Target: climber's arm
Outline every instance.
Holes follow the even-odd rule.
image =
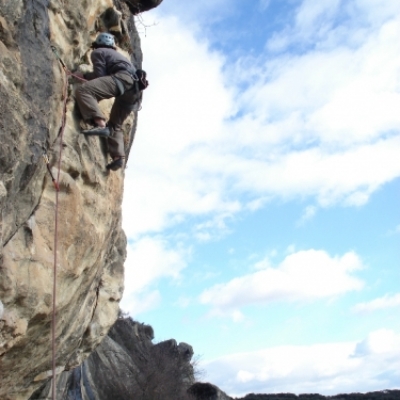
[[[86,80],[91,80],[97,78],[97,77],[94,72],[88,72],[81,75],[83,75],[82,77]]]
[[[88,72],[83,74],[83,78],[87,80],[91,80],[97,78],[107,75],[106,70],[106,63],[103,52],[99,49],[95,49],[91,54],[91,59],[93,66],[93,70],[92,72]]]
[[[94,50],[91,55],[91,59],[93,66],[93,71],[94,77],[91,79],[101,77],[109,75],[107,73],[107,65],[105,57],[103,52],[101,48]]]

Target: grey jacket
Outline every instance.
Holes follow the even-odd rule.
[[[112,75],[118,72],[127,71],[131,73],[135,73],[135,69],[128,59],[119,53],[115,50],[108,48],[96,48],[91,54],[91,59],[93,66],[93,72],[88,73],[84,75],[85,79],[89,80],[101,77],[106,76]]]

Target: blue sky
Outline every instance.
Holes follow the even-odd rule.
[[[205,372],[202,379],[213,383],[232,396],[279,392],[332,394],[398,388],[400,380],[400,273],[399,264],[400,212],[399,208],[400,170],[400,0],[286,0],[216,0],[212,2],[166,0],[155,10],[144,14],[138,22],[144,57],[143,67],[148,73],[150,85],[145,94],[137,132],[128,165],[123,206],[123,225],[129,240],[123,307],[135,319],[153,325],[157,341],[171,338],[192,344]]]

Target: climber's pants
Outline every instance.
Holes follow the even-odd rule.
[[[110,113],[109,126],[112,135],[108,139],[108,147],[111,157],[124,157],[125,155],[124,137],[122,129],[122,125],[125,120],[129,115],[132,109],[124,107],[121,101],[122,99],[127,97],[131,92],[126,92],[125,94],[116,98],[113,105]]]
[[[76,90],[75,95],[78,106],[85,121],[91,121],[96,118],[106,119],[98,106],[98,102],[105,99],[116,97],[110,113],[110,117],[108,124],[112,135],[108,139],[108,147],[111,157],[125,157],[125,153],[124,138],[122,130],[122,124],[129,115],[132,109],[123,106],[128,103],[134,99],[133,91],[127,90],[132,87],[133,81],[132,77],[128,74],[124,72],[120,72],[114,75],[124,84],[126,91],[122,96],[119,96],[119,90],[112,76],[108,76],[102,77],[91,80],[84,83]]]

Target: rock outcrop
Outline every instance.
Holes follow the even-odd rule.
[[[173,338],[153,345],[154,332],[151,326],[136,322],[129,318],[119,318],[111,329],[108,335],[90,356],[78,367],[70,371],[63,371],[58,379],[57,390],[57,400],[115,400],[124,399],[147,400],[328,400],[399,400],[400,390],[388,390],[365,393],[354,393],[325,396],[314,393],[297,395],[292,393],[250,394],[240,398],[233,398],[229,396],[213,384],[204,382],[194,382],[196,376],[199,372],[196,366],[196,362],[192,362],[193,350],[191,346],[185,343],[178,343]],[[39,400],[50,399],[50,379],[31,396],[29,400]]]
[[[190,362],[193,354],[192,347],[184,343],[177,344],[175,340],[169,340],[154,345],[152,341],[154,334],[151,326],[138,323],[129,318],[119,318],[108,335],[88,358],[78,367],[73,370],[63,372],[58,379],[57,390],[57,400],[111,400],[122,399],[150,400],[164,399],[179,400],[188,399],[186,391],[194,382],[193,368]],[[50,386],[50,380],[36,391],[29,400],[36,400],[49,398]]]
[[[190,395],[196,400],[232,400],[232,398],[230,397],[216,386],[209,383],[197,382],[191,386],[188,390],[189,395]]]
[[[138,14],[142,12],[148,11],[153,8],[157,7],[160,3],[161,4],[162,0],[139,0],[141,1],[133,0],[126,0],[126,2],[130,10],[134,15]]]
[[[134,5],[142,11],[151,6],[150,1],[94,0],[32,0],[2,0],[0,11],[0,305],[0,400],[26,399],[47,381],[52,372],[50,331],[53,303],[53,264],[57,264],[57,324],[55,333],[57,341],[57,371],[71,370],[80,365],[105,336],[117,318],[119,301],[123,291],[123,265],[126,253],[126,239],[121,227],[121,204],[123,192],[123,171],[107,173],[105,166],[108,161],[106,143],[95,137],[87,138],[80,134],[79,115],[73,98],[74,88],[78,83],[66,75],[53,51],[52,46],[71,71],[89,62],[88,50],[98,31],[109,31],[115,35],[121,51],[131,58],[136,67],[141,67],[142,53],[132,14],[128,8]],[[59,176],[58,209],[58,237],[55,232],[56,191],[42,156],[48,155],[53,176]],[[134,112],[124,125],[127,149],[131,144],[137,120]],[[65,119],[63,124],[64,97],[63,92],[65,79],[69,79]],[[102,101],[102,108],[105,113],[109,111],[112,101]],[[57,167],[61,156],[61,170]]]

